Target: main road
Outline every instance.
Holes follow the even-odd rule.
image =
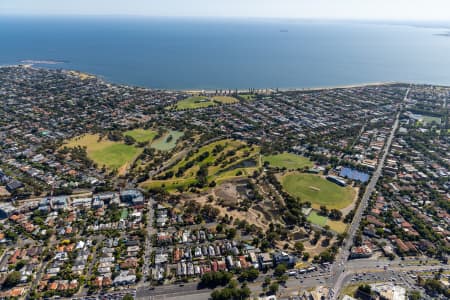
[[[400,260],[392,261],[384,260],[380,261],[369,259],[361,259],[348,262],[346,271],[342,273],[342,284],[348,284],[355,278],[361,278],[358,282],[389,281],[395,280],[399,282],[406,277],[406,272],[429,272],[441,270],[450,270],[450,266],[434,262],[418,264],[405,262]],[[143,288],[139,288],[136,295],[136,299],[148,300],[171,299],[196,300],[209,299],[212,289],[198,289],[198,283],[193,282],[180,285],[177,284],[158,286],[153,289]],[[315,272],[317,273],[300,275],[297,277],[289,277],[285,284],[280,287],[279,296],[283,299],[295,294],[302,290],[323,285],[328,275],[320,272]],[[266,275],[261,275],[256,281],[247,283],[254,297],[263,292],[262,284]],[[384,267],[388,268],[386,271]]]
[[[352,222],[349,228],[347,237],[344,241],[344,245],[336,258],[336,260],[331,269],[331,275],[329,283],[332,288],[330,292],[330,299],[337,299],[345,277],[345,266],[347,262],[355,233],[357,232],[362,216],[368,205],[369,200],[373,192],[380,177],[394,137],[399,125],[399,120],[402,110],[402,104],[401,102],[396,117],[389,136],[384,146],[382,156],[379,161],[377,167],[370,180],[366,188],[365,192],[357,209]],[[407,99],[410,89],[408,88],[404,97],[403,102]]]
[[[146,214],[147,222],[146,233],[145,244],[144,255],[143,274],[142,278],[138,285],[139,286],[144,286],[147,279],[151,280],[151,255],[153,250],[152,245],[152,236],[157,233],[153,223],[154,212],[153,207],[154,203],[154,199],[150,196],[147,203],[147,216]]]

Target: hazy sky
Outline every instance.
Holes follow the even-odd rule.
[[[230,17],[274,17],[299,18],[365,19],[416,20],[450,20],[450,0],[0,0],[0,14],[20,14],[27,15],[31,14],[60,15],[64,14],[117,15],[180,16],[202,16],[209,17],[213,16]]]

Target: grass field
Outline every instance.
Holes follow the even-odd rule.
[[[177,102],[175,106],[176,110],[188,109],[192,109],[203,108],[215,105],[215,102],[208,99],[208,97],[202,96],[194,96]]]
[[[327,224],[330,228],[330,229],[338,233],[342,233],[346,231],[347,227],[347,224],[346,224],[341,221],[335,221],[331,220],[327,217],[321,216],[315,211],[313,210],[309,215],[307,218],[308,221],[316,225],[323,227]]]
[[[120,169],[126,167],[130,163],[142,152],[142,148],[137,148],[131,145],[126,145],[120,142],[115,142],[108,140],[105,138],[99,141],[99,135],[95,134],[88,134],[74,138],[68,141],[64,146],[71,147],[81,146],[82,147],[86,147],[88,157],[98,164],[100,168],[104,165],[109,169]]]
[[[179,131],[175,131],[171,130],[160,138],[152,142],[151,147],[158,150],[163,151],[168,151],[172,149],[176,146],[178,140],[182,137],[184,133]],[[168,140],[169,136],[172,136],[172,138]]]
[[[135,130],[130,130],[123,133],[124,137],[125,135],[133,137],[137,142],[149,142],[153,140],[157,134],[157,132],[153,130],[147,129],[133,129]]]
[[[328,220],[325,225],[327,225],[331,228],[330,229],[338,233],[344,233],[347,229],[347,224],[341,221],[335,221],[328,219]]]
[[[215,181],[217,184],[225,180],[237,178],[250,175],[259,167],[257,163],[257,157],[259,152],[259,148],[255,146],[251,147],[244,143],[239,141],[229,140],[221,140],[202,147],[193,155],[180,161],[173,167],[161,174],[163,176],[172,175],[165,179],[155,180],[150,180],[142,184],[142,187],[149,189],[149,188],[162,187],[169,191],[173,191],[179,187],[186,188],[190,185],[197,182],[197,173],[201,166],[207,166],[208,173],[207,178],[208,183]],[[250,160],[256,161],[254,165],[245,163]],[[213,152],[216,147],[220,147],[220,151]],[[177,176],[180,169],[185,170]]]
[[[219,102],[223,104],[228,104],[237,103],[238,101],[239,100],[233,97],[227,96],[215,96],[211,99],[214,101]]]
[[[317,215],[319,214],[315,211],[311,211],[311,212],[307,218],[308,221],[312,223],[323,227],[324,226],[325,226],[328,220],[328,218],[323,216]]]
[[[437,117],[423,115],[421,118],[421,122],[425,123],[426,124],[432,124],[430,123],[435,122],[437,124],[441,124],[441,118]]]
[[[97,151],[92,152],[89,156],[97,163],[100,167],[104,165],[109,169],[119,169],[128,163],[129,163],[141,153],[142,149],[132,146],[119,143],[109,146]]]
[[[285,152],[277,155],[263,156],[261,161],[265,162],[265,161],[269,162],[269,165],[273,167],[282,168],[284,167],[291,170],[307,167],[312,167],[313,163],[307,158],[302,156],[290,153]]]
[[[240,94],[239,96],[246,100],[247,101],[252,101],[256,98],[255,95],[247,94]]]
[[[187,109],[193,109],[204,108],[220,104],[229,104],[238,102],[238,99],[228,96],[215,96],[211,97],[201,96],[193,96],[186,99],[177,102],[174,106],[168,107],[169,109],[174,108],[178,110]]]
[[[341,209],[350,205],[353,201],[355,197],[355,192],[353,188],[348,186],[346,187],[341,187],[317,175],[297,173],[289,173],[281,178],[281,183],[284,189],[290,194],[295,197],[300,197],[300,201],[308,201],[312,203],[312,207],[318,209],[321,205],[325,205],[329,209]]]

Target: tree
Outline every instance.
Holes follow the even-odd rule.
[[[270,284],[269,289],[270,293],[275,294],[278,292],[279,288],[279,284],[276,282],[272,282],[274,283]]]
[[[303,261],[308,261],[310,257],[310,254],[308,252],[304,252],[306,253],[303,253]]]
[[[366,296],[370,296],[372,291],[371,292],[371,287],[369,285],[365,284],[359,286],[357,292],[360,293],[361,293]]]
[[[231,240],[236,236],[236,229],[234,228],[229,228],[227,231],[227,238]]]
[[[336,209],[332,209],[329,214],[330,215],[328,215],[330,219],[335,220],[340,220],[342,217],[342,212]]]
[[[20,281],[21,277],[21,273],[17,271],[14,271],[9,274],[8,275],[4,283],[4,286],[7,287],[13,287],[17,285]]]
[[[362,244],[362,237],[361,232],[358,232],[354,237],[353,239],[355,246],[361,246]]]
[[[276,266],[274,270],[274,275],[277,277],[279,277],[285,274],[287,270],[287,266],[284,264],[280,264]]]
[[[301,241],[297,241],[294,246],[296,251],[297,251],[297,253],[301,254],[304,250],[304,246],[302,242]]]
[[[136,141],[132,136],[126,135],[124,138],[124,143],[127,145],[132,145],[136,143]]]
[[[134,300],[134,298],[131,294],[127,294],[121,299],[124,300]]]
[[[424,288],[428,294],[433,295],[439,294],[443,292],[443,287],[440,282],[440,281],[433,279],[428,279],[425,281]]]
[[[329,215],[327,214],[329,213],[327,208],[325,207],[327,206],[321,205],[320,208],[319,215],[325,216]]]
[[[422,296],[420,292],[418,291],[410,291],[408,295],[408,299],[411,300],[418,300],[422,299]]]
[[[25,260],[21,260],[19,261],[18,261],[15,267],[16,272],[17,271],[19,271],[26,265],[26,261]]]
[[[253,281],[258,278],[259,274],[259,272],[257,269],[253,268],[248,268],[250,269],[243,270],[239,278],[240,280],[245,281]]]
[[[321,263],[326,262],[333,262],[334,260],[334,254],[330,252],[330,250],[326,249],[328,250],[326,250],[319,254],[319,259]]]
[[[221,285],[223,286],[229,283],[232,277],[232,274],[228,272],[221,271],[217,272],[212,272],[203,274],[201,278],[201,285],[213,288],[219,286],[217,285]]]

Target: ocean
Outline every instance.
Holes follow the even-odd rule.
[[[18,64],[24,60],[61,62],[54,65],[43,64],[44,67],[71,69],[98,75],[111,82],[155,88],[172,89],[309,88],[393,81],[450,85],[450,39],[445,28],[433,28],[383,24],[327,21],[213,19],[142,18],[120,17],[9,17],[1,16],[0,21],[0,65]]]

